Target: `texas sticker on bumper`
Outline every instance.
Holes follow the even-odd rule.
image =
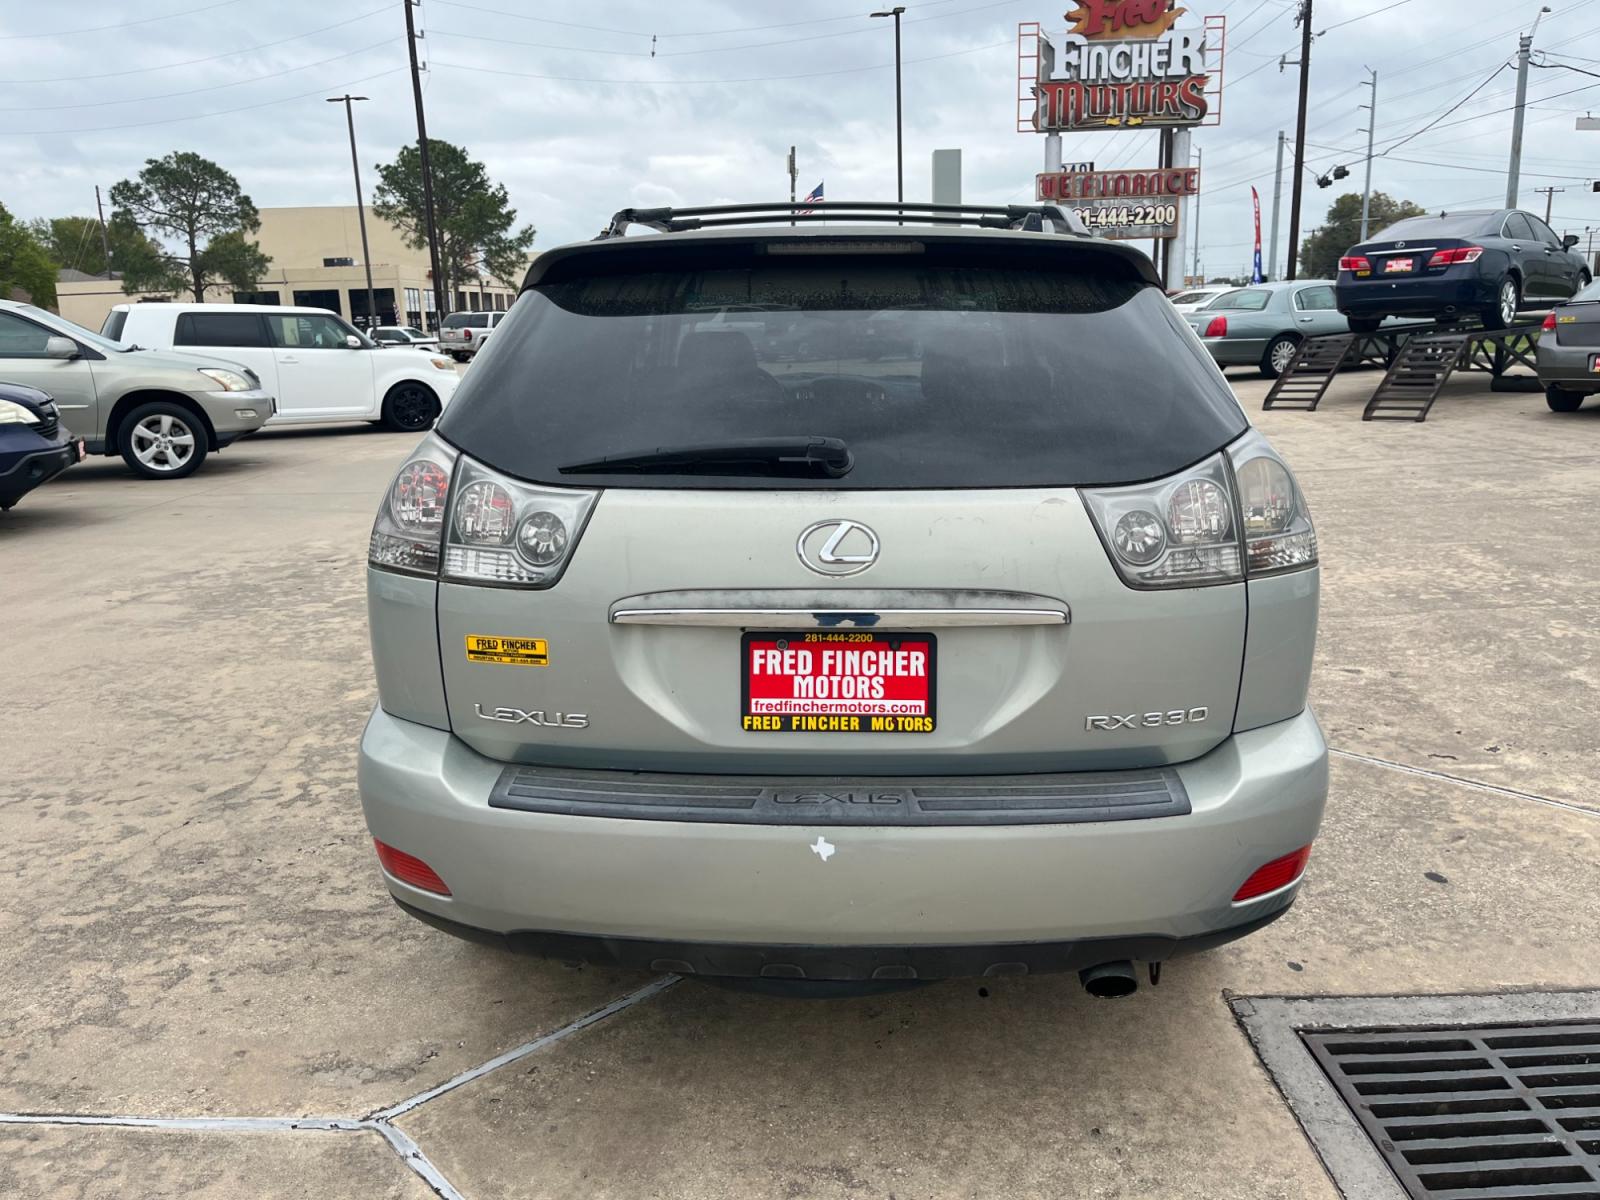
[[[755,732],[928,733],[935,729],[935,638],[929,634],[887,634],[856,632],[818,632],[814,633],[746,633],[742,641],[742,728]]]

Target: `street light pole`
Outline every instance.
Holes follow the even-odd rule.
[[[1551,11],[1550,6],[1543,6],[1539,11],[1529,32],[1520,38],[1517,59],[1517,71],[1516,98],[1508,172],[1506,208],[1517,208],[1528,73],[1531,49],[1538,24],[1543,15]]]
[[[369,333],[379,324],[374,291],[369,246],[364,214],[364,202],[360,179],[359,166],[353,122],[353,102],[368,100],[366,96],[354,96],[347,93],[343,96],[327,98],[327,102],[344,104],[346,111],[353,171],[357,201],[358,217],[366,282]]]
[[[897,158],[897,201],[904,203],[902,92],[901,39],[901,16],[906,10],[904,6],[898,5],[889,10],[874,12],[869,15],[874,18],[892,17],[894,22],[895,44],[896,136]]]
[[[430,157],[416,45],[417,39],[412,8],[416,0],[403,0],[418,137],[418,143],[425,212],[426,235],[429,247],[435,305],[435,333],[440,327],[449,310],[444,277],[442,272],[435,212]]]

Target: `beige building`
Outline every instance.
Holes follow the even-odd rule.
[[[313,206],[260,209],[261,228],[255,238],[272,262],[254,292],[237,292],[229,285],[209,287],[204,301],[310,306],[331,309],[362,328],[370,325],[357,210],[354,206]],[[378,324],[408,324],[432,330],[436,327],[428,251],[410,249],[400,230],[369,212],[366,219]],[[56,289],[61,316],[97,331],[114,304],[130,302],[191,299],[188,293],[124,293],[118,280],[87,277],[78,272],[63,272]],[[486,281],[476,282],[450,298],[450,310],[504,310],[515,298],[515,289]]]

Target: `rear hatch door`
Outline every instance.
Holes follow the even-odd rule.
[[[446,414],[439,432],[516,495],[518,522],[546,496],[582,495],[585,507],[554,586],[523,589],[447,574],[439,589],[438,630],[452,728],[473,748],[500,760],[645,770],[804,774],[987,773],[1113,769],[1181,761],[1205,752],[1229,733],[1239,685],[1246,615],[1242,583],[1139,590],[1123,582],[1080,492],[1174,476],[1210,459],[1247,426],[1214,366],[1158,291],[1115,259],[1065,254],[1058,264],[930,236],[911,251],[816,250],[779,258],[754,245],[719,243],[691,266],[648,252],[581,259],[523,296]],[[849,469],[800,457],[696,458],[683,449],[831,440],[848,447]]]

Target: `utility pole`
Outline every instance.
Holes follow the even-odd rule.
[[[1546,208],[1544,218],[1546,225],[1550,224],[1553,205],[1553,194],[1566,191],[1564,187],[1551,187],[1535,188],[1531,190],[1546,196]]]
[[[1540,9],[1528,34],[1520,36],[1517,60],[1517,79],[1511,148],[1509,157],[1506,208],[1517,208],[1528,73],[1531,50],[1538,24],[1543,15],[1551,11],[1548,5]]]
[[[1301,55],[1298,62],[1299,72],[1298,102],[1290,215],[1286,278],[1292,282],[1297,276],[1297,261],[1304,172],[1304,158],[1309,78],[1309,64],[1311,49],[1313,0],[1302,0],[1298,21],[1301,26]]]
[[[1368,239],[1373,150],[1376,119],[1377,70],[1371,68],[1367,68],[1371,78],[1367,85],[1371,88],[1371,104],[1359,106],[1369,109],[1368,137],[1360,233],[1359,241],[1364,242]]]
[[[1278,267],[1278,253],[1281,203],[1282,199],[1282,175],[1285,141],[1285,133],[1280,130],[1278,134],[1274,188],[1271,221],[1271,239],[1267,277],[1269,281],[1276,278]]]
[[[1194,220],[1191,235],[1194,239],[1192,276],[1201,282],[1200,277],[1200,193],[1197,191],[1194,197]],[[1202,165],[1202,148],[1195,147],[1195,166],[1198,173]]]
[[[901,53],[901,16],[906,10],[904,6],[898,5],[889,10],[874,12],[869,15],[874,18],[892,17],[894,22],[895,52],[896,137],[897,157],[897,201],[904,203],[902,102]]]
[[[796,201],[797,168],[796,147],[791,145],[788,153],[787,166],[789,178],[789,192],[791,212],[791,225],[795,225],[794,208]]]
[[[369,246],[364,214],[364,201],[360,181],[359,166],[353,122],[353,102],[368,100],[366,96],[353,96],[347,93],[340,97],[328,98],[327,102],[345,104],[357,203],[363,262],[365,270],[368,318],[368,330],[376,328],[379,322],[373,285]]]
[[[105,277],[108,279],[112,278],[111,257],[107,230],[104,217],[100,188],[96,184],[95,191],[99,228],[105,263]]]
[[[416,0],[403,0],[418,136],[418,141],[425,212],[426,234],[429,247],[435,306],[435,332],[440,327],[449,310],[444,277],[442,270],[434,204],[432,175],[417,52],[417,39],[412,8]]]

